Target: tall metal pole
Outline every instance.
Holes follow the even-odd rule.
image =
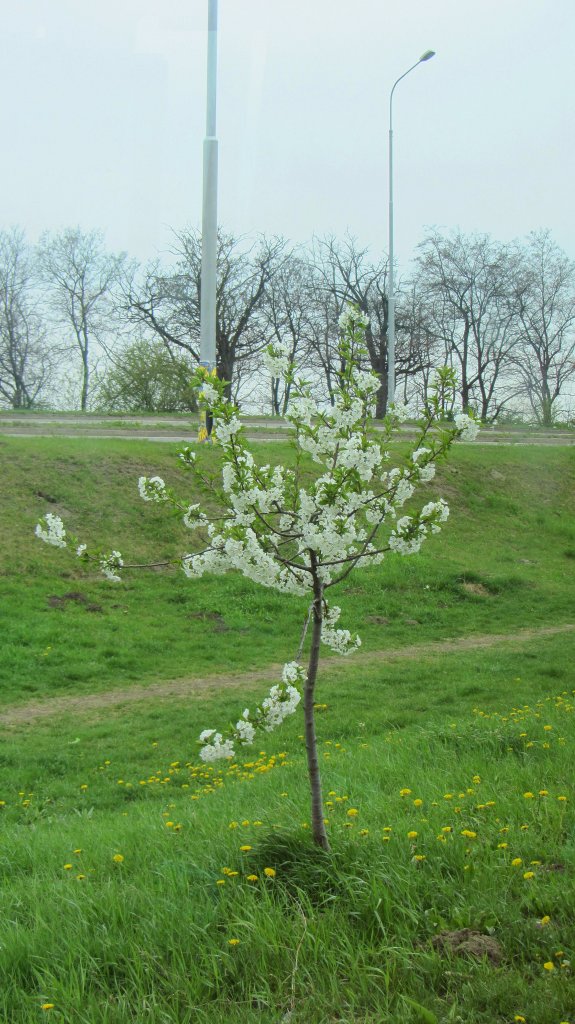
[[[387,406],[394,401],[395,387],[395,292],[394,275],[394,212],[393,189],[393,141],[392,102],[395,89],[399,82],[404,78],[421,63],[430,59],[435,55],[435,51],[428,50],[421,56],[419,60],[397,79],[391,90],[389,101],[389,279],[388,302],[388,385]]]
[[[206,125],[206,134],[203,145],[203,188],[202,233],[201,298],[201,319],[200,364],[210,372],[214,371],[216,364],[216,294],[217,272],[217,200],[218,144],[216,136],[217,35],[217,0],[208,0],[207,88]]]

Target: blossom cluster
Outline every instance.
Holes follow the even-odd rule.
[[[62,519],[54,514],[47,513],[39,523],[35,526],[35,535],[44,542],[52,546],[63,548],[67,546],[66,538],[66,533]]]
[[[339,618],[342,610],[336,606],[326,608],[322,623],[321,639],[323,643],[335,652],[345,656],[351,654],[361,646],[361,638],[357,635],[353,637],[349,630],[345,629],[336,629],[335,625]]]
[[[480,428],[479,424],[475,419],[464,413],[455,414],[454,421],[459,434],[459,439],[463,441],[472,441],[476,438]]]
[[[114,550],[107,556],[102,556],[99,560],[100,569],[103,575],[109,580],[113,582],[121,582],[121,578],[118,574],[118,570],[121,569],[124,563],[120,551]]]
[[[222,734],[213,729],[204,730],[200,735],[199,740],[201,747],[199,756],[205,763],[235,757],[235,743],[245,747],[253,744],[258,727],[269,733],[280,726],[284,720],[295,712],[301,700],[301,694],[298,686],[305,685],[306,675],[299,663],[294,661],[284,665],[281,684],[273,685],[252,719],[247,707],[234,727],[230,727],[226,739]]]
[[[149,478],[141,476],[138,481],[138,488],[140,496],[144,501],[159,503],[165,503],[168,499],[165,483],[161,477],[157,476]]]
[[[389,539],[389,545],[392,550],[402,555],[410,555],[418,552],[428,533],[439,533],[441,528],[439,524],[445,522],[449,515],[449,508],[443,498],[436,502],[430,502],[424,506],[417,517],[405,516],[397,520],[395,528]]]

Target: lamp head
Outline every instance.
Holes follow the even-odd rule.
[[[435,56],[435,51],[432,50],[428,50],[423,53],[424,54],[420,57],[419,62],[424,62],[429,60],[430,59]]]

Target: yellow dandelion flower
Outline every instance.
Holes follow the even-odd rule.
[[[352,807],[347,810],[347,816],[352,817],[356,817],[359,813],[358,809]]]
[[[87,877],[85,875],[80,873],[76,877],[77,880],[83,880]]]
[[[446,800],[450,800],[453,799],[453,794],[451,793],[446,793],[443,798]]]
[[[426,855],[419,854],[415,854],[413,858],[414,861],[419,863],[425,861],[426,859]]]
[[[551,920],[551,919],[549,915],[545,915],[540,919],[539,924],[543,927],[549,924]]]
[[[530,791],[526,791],[528,792],[524,792],[523,797],[526,799],[532,799],[534,798],[534,794]]]
[[[384,842],[388,842],[390,841],[390,837],[389,835],[386,835],[382,836],[382,841]]]
[[[552,731],[553,727],[552,725],[546,725],[542,728],[547,732]]]
[[[410,795],[411,795],[412,792],[410,788],[402,788],[400,791],[400,796],[403,797]]]
[[[560,802],[566,802],[567,800],[567,796],[563,795],[559,795],[556,799]]]
[[[239,944],[240,944],[240,940],[236,938],[233,938],[228,940],[228,944],[231,946],[235,946]]]
[[[543,964],[543,968],[546,970],[551,972],[551,971],[555,970],[555,966],[553,962],[552,961],[548,961]]]
[[[474,775],[472,779],[472,782],[477,785],[478,784],[481,782],[481,777],[478,775]]]
[[[165,822],[165,827],[168,828],[173,828],[174,826],[174,822],[170,820]]]
[[[535,872],[531,871],[528,871],[524,872],[523,877],[525,880],[529,880],[534,878],[535,876]]]
[[[258,876],[255,874],[250,874],[246,876],[248,881],[256,881],[258,880]]]
[[[416,839],[418,835],[418,831],[410,830],[412,831],[408,831],[407,836],[408,839]]]
[[[516,1024],[526,1024],[526,1018],[523,1016],[518,1014],[514,1016],[514,1022],[516,1022]]]
[[[269,878],[275,878],[276,876],[276,871],[275,869],[270,867],[266,867],[265,869],[264,867],[264,875]]]
[[[441,830],[442,832],[446,834],[452,832],[452,826],[443,826]]]
[[[243,820],[241,823],[242,826],[246,827],[250,825],[250,821],[248,820]]]
[[[232,877],[236,877],[240,874],[239,873],[238,871],[234,871],[230,870],[227,872],[227,876],[231,878]]]
[[[228,827],[231,829],[235,829],[239,827],[239,823],[237,821],[234,821],[230,822]]]
[[[498,844],[497,843],[497,848],[502,849],[507,849],[508,847],[508,843],[506,842],[502,842]]]
[[[359,831],[359,835],[362,836],[366,836],[369,834],[369,830],[367,829],[362,829]]]
[[[413,805],[417,808],[423,806],[423,800],[419,798],[418,798],[413,801]]]
[[[82,849],[78,848],[76,849],[74,849],[73,852],[76,856],[77,855],[82,853]]]
[[[247,844],[245,845],[240,846],[240,851],[243,852],[248,852],[252,850],[252,846]]]
[[[511,865],[515,867],[518,867],[522,865],[522,859],[518,857],[516,857],[511,861]]]
[[[468,838],[475,838],[477,837],[477,833],[473,831],[468,829],[463,829],[460,834],[465,837]]]
[[[41,1010],[46,1011],[52,1009],[56,1006],[54,1005],[56,1004],[47,1002],[41,1005]]]
[[[120,854],[115,854],[112,858],[114,862],[119,863],[123,863],[124,861],[124,856]]]
[[[71,870],[73,866],[71,863],[67,863],[63,865],[64,870]]]
[[[392,831],[392,827],[388,826],[385,827],[384,826],[382,831],[385,833],[391,833]]]

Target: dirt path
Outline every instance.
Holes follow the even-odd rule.
[[[73,697],[62,696],[39,702],[33,702],[10,707],[0,714],[0,727],[26,725],[61,714],[81,714],[86,711],[103,709],[153,699],[189,697],[226,688],[251,688],[261,683],[269,683],[277,677],[283,666],[272,664],[256,672],[176,679],[146,686],[140,685]],[[353,663],[367,666],[378,662],[402,659],[410,659],[508,645],[521,645],[526,642],[569,632],[575,630],[575,623],[555,626],[526,629],[510,634],[475,635],[353,655]],[[331,657],[324,659],[323,664],[328,663],[331,671],[340,671],[347,664],[341,659]]]

